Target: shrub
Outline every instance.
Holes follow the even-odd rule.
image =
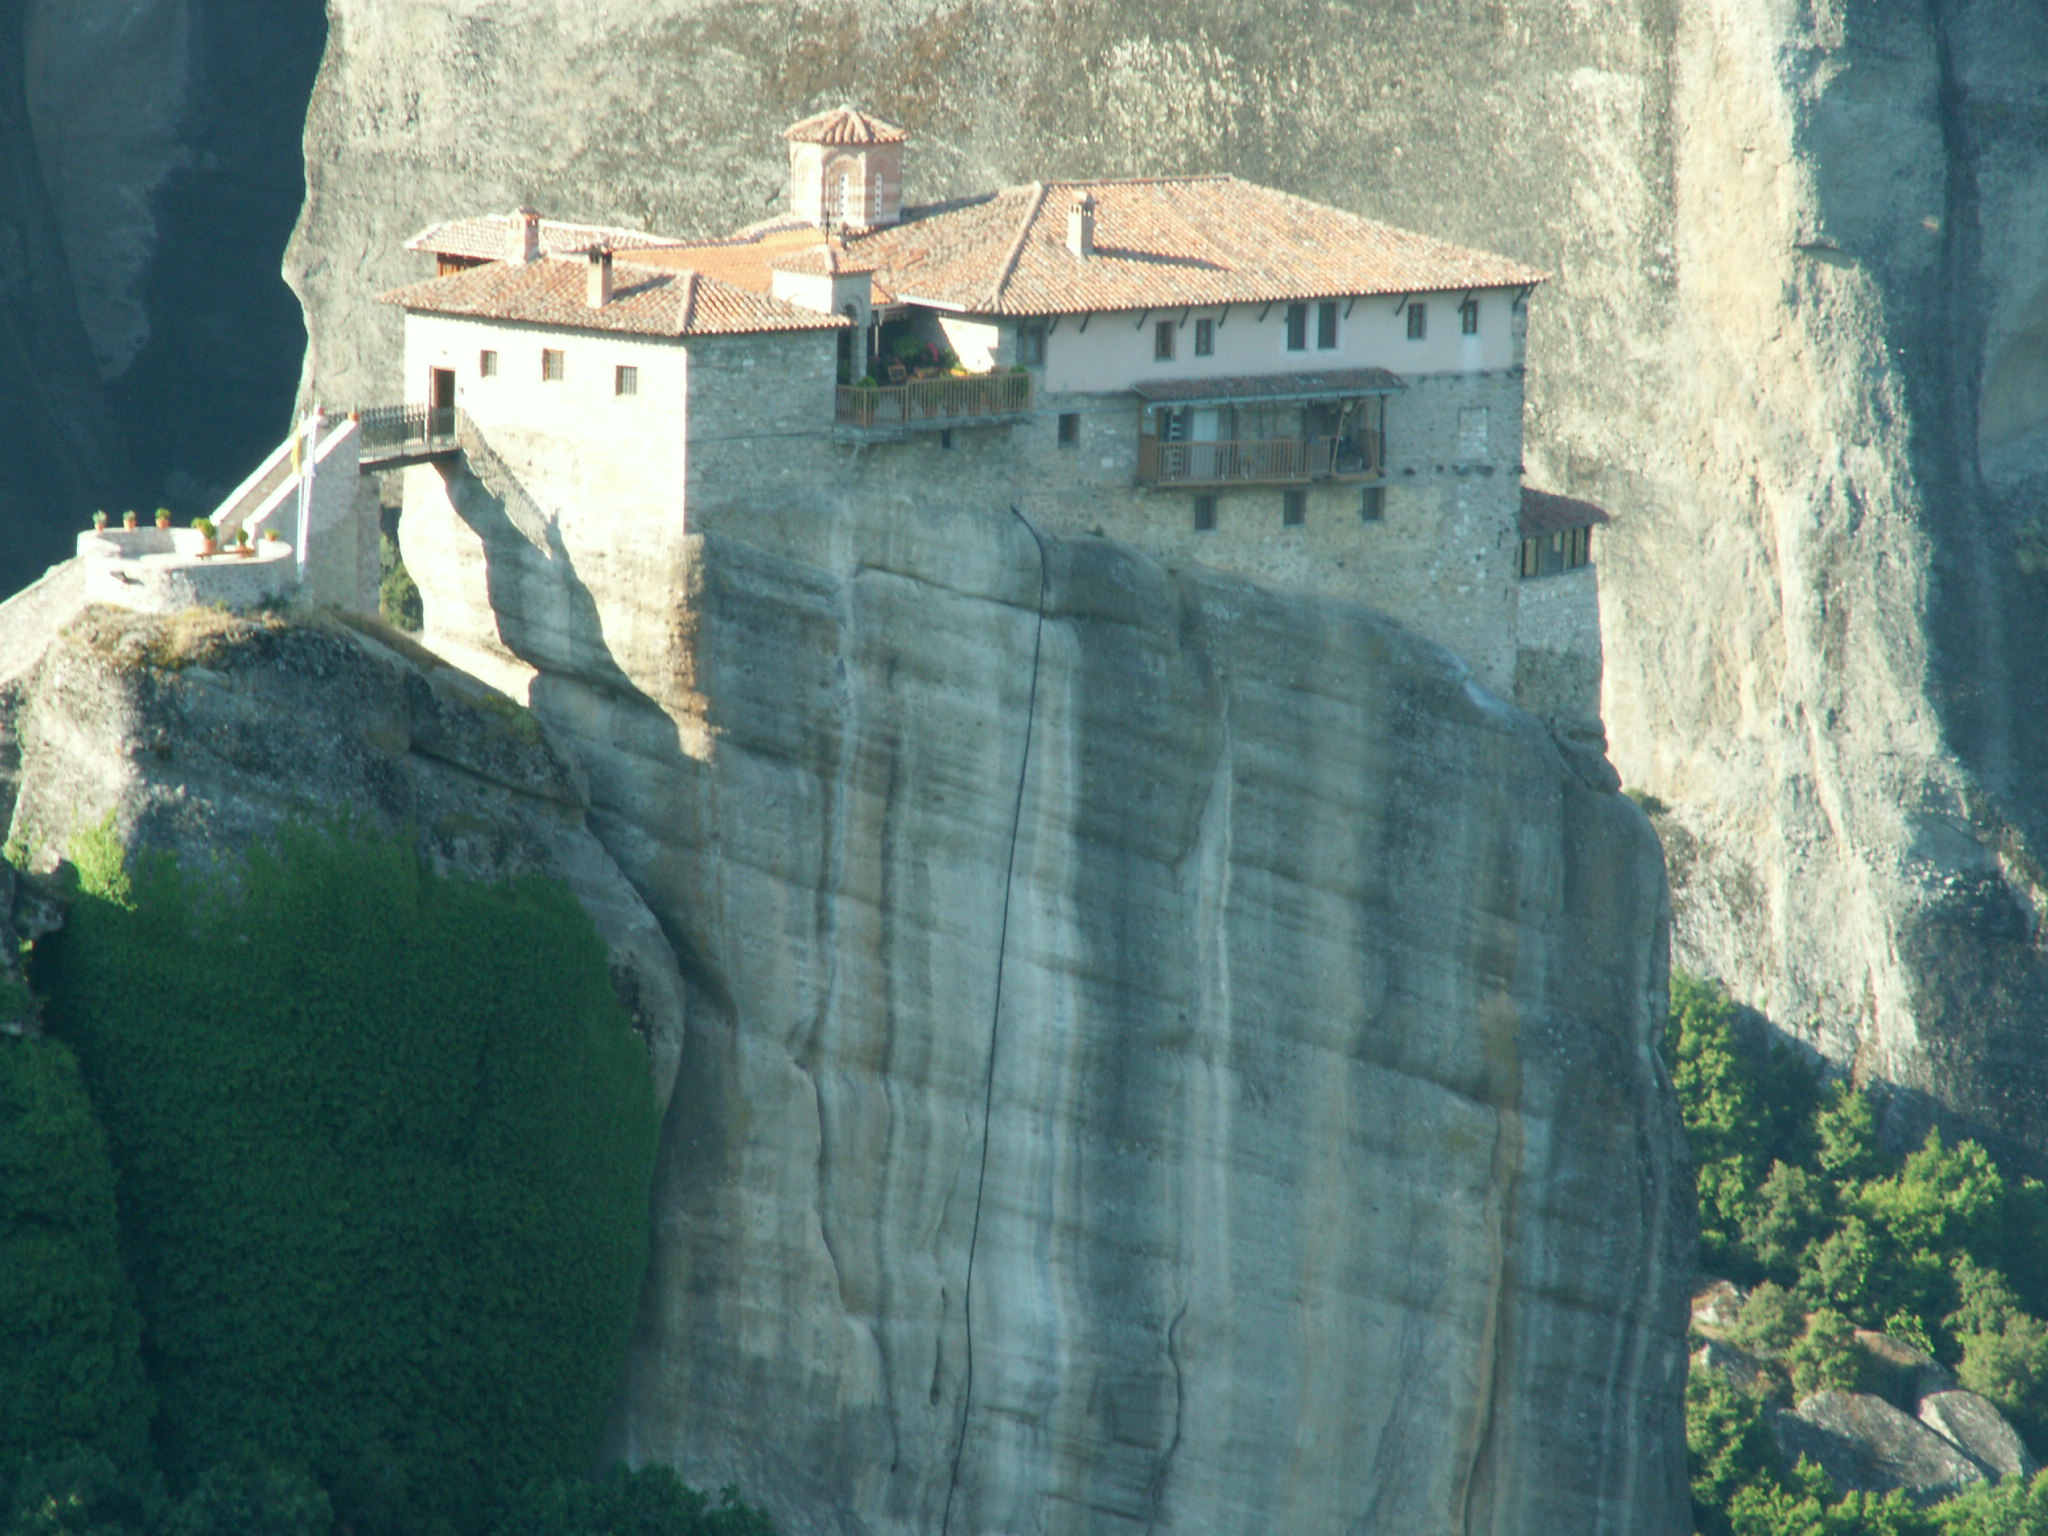
[[[199,884],[162,859],[126,872],[88,837],[80,851],[80,892],[64,930],[38,947],[38,980],[50,997],[49,1026],[75,1046],[118,1168],[122,1240],[140,1296],[166,1472],[182,1481],[251,1451],[277,1466],[304,1466],[327,1483],[383,1445],[433,1512],[471,1518],[491,1482],[566,1474],[589,1455],[621,1356],[644,1264],[655,1123],[645,1053],[617,1009],[602,945],[564,887],[535,880],[488,886],[427,873],[409,844],[287,828],[276,851],[252,853],[236,882]]]
[[[24,1458],[43,1459],[73,1445],[90,1448],[127,1467],[145,1461],[150,1407],[140,1356],[140,1323],[118,1255],[114,1170],[72,1052],[56,1042],[0,1035],[0,1320],[0,1476]]]

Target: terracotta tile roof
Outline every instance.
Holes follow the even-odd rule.
[[[770,291],[773,270],[821,273],[829,269],[844,273],[868,270],[868,263],[853,259],[844,243],[813,225],[778,221],[721,241],[682,245],[636,254],[635,259],[650,265],[691,269],[765,294]],[[884,283],[873,279],[873,300],[885,304],[893,300]]]
[[[517,212],[455,219],[430,225],[405,243],[405,249],[452,257],[498,261],[512,257],[517,241]],[[616,251],[652,249],[684,243],[674,238],[609,226],[541,219],[539,231],[541,252],[545,255],[577,254],[598,245],[608,245]]]
[[[1404,381],[1390,371],[1375,367],[1322,370],[1267,376],[1236,376],[1144,381],[1132,387],[1141,398],[1151,402],[1284,400],[1398,392],[1406,387]]]
[[[1609,514],[1593,503],[1545,492],[1524,485],[1521,494],[1520,533],[1523,538],[1539,537],[1567,530],[1594,526],[1612,521]]]
[[[389,291],[379,299],[416,311],[599,331],[664,337],[844,328],[844,317],[817,312],[694,271],[657,268],[620,260],[614,267],[614,299],[601,309],[587,305],[587,263],[581,259],[546,258],[533,263],[491,263]]]
[[[789,141],[832,145],[873,145],[905,142],[907,136],[905,131],[850,106],[841,106],[800,121],[784,131]]]
[[[1542,281],[1547,274],[1514,260],[1408,232],[1227,175],[1035,184],[935,208],[906,210],[904,223],[847,240],[848,268],[873,268],[878,279],[908,302],[924,301],[984,314],[1048,315],[1107,310],[1518,287]],[[1095,201],[1094,253],[1076,257],[1065,244],[1069,210],[1084,192]]]

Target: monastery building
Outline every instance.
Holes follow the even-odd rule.
[[[790,127],[789,212],[720,240],[696,241],[544,219],[530,210],[439,223],[408,244],[435,257],[439,275],[385,295],[405,310],[405,381],[412,403],[459,413],[543,510],[576,503],[741,538],[749,516],[902,493],[960,505],[1013,506],[1046,532],[1120,539],[1157,556],[1365,602],[1462,654],[1487,686],[1553,718],[1597,716],[1598,644],[1589,553],[1595,507],[1523,490],[1521,461],[1526,306],[1544,274],[1513,260],[1412,233],[1221,174],[1029,184],[918,207],[901,203],[905,132],[847,106]]]

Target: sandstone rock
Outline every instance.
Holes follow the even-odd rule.
[[[432,218],[531,200],[553,211],[706,232],[759,216],[781,197],[781,127],[812,107],[854,96],[913,130],[907,193],[913,200],[1043,175],[1221,169],[1532,261],[1557,273],[1531,308],[1529,475],[1616,514],[1599,539],[1608,729],[1623,778],[1668,802],[1681,964],[1719,976],[1842,1063],[1928,1091],[1975,1125],[2048,1155],[2048,1063],[2028,1043],[2048,1000],[2033,846],[2048,829],[2048,692],[2048,539],[2034,513],[2048,491],[2048,305],[2037,280],[2048,237],[2048,157],[2042,142],[2048,19],[2031,6],[1788,7],[1736,0],[1497,8],[1435,0],[1399,7],[1186,6],[1163,0],[1088,0],[1054,7],[835,0],[779,12],[727,0],[510,0],[486,9],[336,0],[333,45],[307,130],[311,193],[288,265],[309,313],[314,386],[329,398],[362,399],[398,389],[397,318],[372,293],[422,270],[397,245]]]
[[[1885,1333],[1866,1329],[1856,1329],[1853,1336],[1856,1344],[1866,1353],[1875,1372],[1886,1380],[1882,1394],[1899,1406],[1910,1409],[1926,1395],[1950,1390],[1956,1385],[1953,1373],[1918,1348]]]
[[[1920,1504],[1932,1503],[1986,1481],[1985,1470],[1946,1437],[1877,1397],[1831,1389],[1804,1397],[1793,1410],[1774,1410],[1773,1429],[1788,1461],[1804,1456],[1815,1462],[1828,1476],[1838,1492],[1860,1491],[1880,1494],[1899,1489]]]
[[[1766,1381],[1767,1374],[1760,1362],[1746,1351],[1719,1339],[1708,1339],[1691,1356],[1692,1370],[1709,1370],[1719,1373],[1733,1386],[1746,1391]]]
[[[1691,1302],[1691,1319],[1694,1330],[1709,1333],[1724,1333],[1736,1325],[1746,1294],[1740,1287],[1725,1279],[1715,1279],[1703,1283],[1693,1294]]]
[[[131,846],[173,851],[187,870],[203,870],[269,838],[282,821],[352,815],[387,832],[412,831],[439,866],[486,880],[531,873],[566,879],[610,947],[614,980],[649,1045],[658,1089],[666,1097],[681,1047],[684,991],[671,953],[653,916],[585,826],[581,781],[524,711],[437,663],[391,632],[241,618],[202,609],[157,619],[110,609],[88,609],[0,698],[0,738],[15,742],[0,778],[11,838],[47,869],[77,834],[111,814],[116,832]],[[1,674],[21,660],[0,657]]]
[[[691,1027],[658,1175],[656,1260],[612,1433],[617,1452],[747,1488],[793,1533],[1429,1530],[1673,1533],[1687,1528],[1680,1411],[1691,1197],[1662,1068],[1657,854],[1629,801],[1587,787],[1536,723],[1481,692],[1457,660],[1359,609],[1151,563],[1107,541],[1043,539],[1003,507],[768,505],[716,528],[619,530],[602,507],[519,503],[509,447],[493,488],[432,468],[411,471],[401,536],[435,646],[513,681],[589,767],[593,824],[675,938],[690,985]]]
[[[1991,1402],[1976,1393],[1960,1390],[1948,1390],[1931,1393],[1919,1402],[1919,1418],[1992,1473],[1997,1480],[2015,1476],[2030,1479],[2038,1467],[2019,1435]]]

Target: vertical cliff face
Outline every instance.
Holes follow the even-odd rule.
[[[1217,167],[1528,260],[1558,273],[1531,310],[1530,478],[1614,512],[1600,548],[1610,735],[1624,775],[1671,806],[1679,957],[1729,980],[1844,1064],[1930,1091],[1974,1128],[2042,1151],[2048,1080],[2031,1040],[2048,1001],[2034,856],[2048,813],[2041,775],[2048,633],[2048,294],[2038,274],[2048,239],[2048,40],[2037,8],[1948,0],[1898,9],[1824,0],[1638,0],[1592,6],[1087,3],[1055,6],[818,3],[792,8],[548,0],[421,13],[376,0],[337,0],[335,44],[309,126],[314,178],[293,261],[312,323],[315,381],[335,396],[395,391],[396,317],[368,303],[377,283],[412,274],[396,244],[430,217],[514,202],[698,231],[758,216],[781,196],[780,126],[824,101],[854,96],[913,129],[909,198],[1035,176]]]
[[[1635,807],[1572,771],[1538,726],[1484,694],[1454,658],[1357,609],[1155,565],[1105,541],[1045,541],[1006,510],[931,504],[759,512],[739,537],[625,533],[598,508],[534,508],[509,519],[499,485],[413,470],[402,534],[438,647],[531,680],[533,701],[590,765],[594,826],[663,919],[690,981],[690,1030],[664,1137],[655,1264],[613,1432],[621,1452],[744,1483],[794,1532],[1445,1530],[1523,1535],[1686,1530],[1679,1401],[1691,1190],[1656,1047],[1665,913],[1659,854]]]

